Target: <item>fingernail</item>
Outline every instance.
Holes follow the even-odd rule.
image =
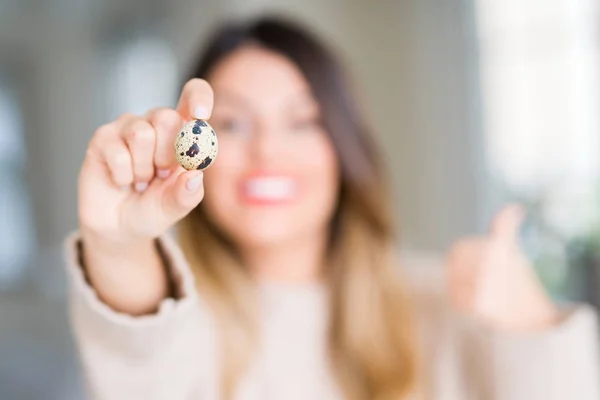
[[[135,184],[135,190],[140,193],[145,191],[147,189],[148,185],[148,183],[144,182],[139,182]]]
[[[169,177],[171,173],[172,172],[168,169],[159,169],[157,172],[157,176],[162,179],[165,179]]]
[[[202,184],[203,178],[203,173],[200,173],[200,174],[194,177],[187,181],[186,186],[187,190],[191,192],[195,192],[199,189]]]
[[[209,117],[209,113],[207,108],[203,106],[197,106],[194,110],[194,117],[197,119],[206,119]]]

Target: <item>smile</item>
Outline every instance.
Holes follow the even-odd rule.
[[[244,180],[242,187],[243,196],[248,202],[268,203],[274,203],[287,202],[293,199],[297,192],[297,185],[295,180],[289,177],[257,177]]]

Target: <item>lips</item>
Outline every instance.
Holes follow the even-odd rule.
[[[297,196],[297,183],[295,179],[287,176],[256,176],[250,178],[244,179],[241,186],[243,199],[249,203],[262,204],[267,204],[284,203],[292,201]]]

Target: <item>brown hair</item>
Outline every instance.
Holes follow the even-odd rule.
[[[341,176],[338,206],[332,218],[326,275],[331,297],[330,307],[329,346],[331,367],[344,394],[351,399],[401,399],[415,390],[417,372],[413,326],[405,290],[401,287],[394,249],[396,238],[381,154],[358,110],[340,65],[333,55],[325,46],[304,30],[293,24],[277,18],[264,18],[248,25],[238,24],[224,25],[213,35],[191,76],[210,80],[210,75],[219,62],[237,49],[250,43],[256,44],[285,56],[297,66],[306,78],[321,108],[323,126],[330,136],[336,150]],[[222,376],[223,397],[230,398],[236,385],[251,361],[258,329],[253,291],[249,275],[244,269],[233,244],[206,216],[202,204],[180,223],[180,235],[182,247],[194,269],[200,289],[207,298],[219,323],[223,361]]]

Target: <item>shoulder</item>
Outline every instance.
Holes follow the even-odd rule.
[[[399,274],[405,282],[404,286],[408,292],[412,307],[416,324],[417,344],[419,349],[423,378],[427,386],[436,393],[444,393],[442,397],[450,399],[456,399],[465,398],[461,382],[463,382],[460,358],[460,332],[456,329],[458,321],[457,313],[453,310],[448,294],[445,267],[445,258],[442,254],[414,251],[404,251],[400,253]]]
[[[422,345],[439,356],[453,345],[454,335],[454,329],[458,316],[452,306],[448,293],[448,286],[445,268],[445,259],[443,255],[429,252],[409,251],[402,251],[400,255],[399,272],[401,279],[405,281],[404,286],[410,300],[418,334]]]
[[[440,336],[446,336],[456,316],[451,304],[448,292],[447,278],[444,265],[444,256],[438,253],[409,250],[400,251],[398,271],[400,277],[404,282],[404,287],[408,294],[420,334],[426,342],[440,341]]]

